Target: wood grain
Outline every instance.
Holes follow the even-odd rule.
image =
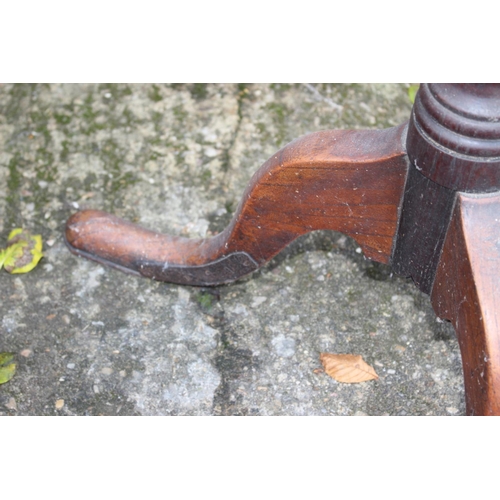
[[[500,194],[477,196],[459,193],[450,226],[446,237],[431,296],[431,300],[435,311],[439,317],[450,320],[455,327],[461,351],[465,385],[467,413],[471,415],[500,415]]]
[[[255,174],[246,190],[230,225],[220,234],[210,239],[189,239],[155,233],[101,211],[84,211],[71,216],[66,225],[66,242],[72,252],[125,271],[163,281],[193,285],[215,285],[232,281],[253,271],[269,260],[300,235],[316,230],[333,230],[343,232],[356,240],[367,257],[386,264],[390,257],[408,165],[405,149],[406,124],[391,129],[362,131],[348,130],[317,132],[295,140],[271,157]]]

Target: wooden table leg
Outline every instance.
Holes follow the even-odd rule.
[[[467,414],[472,415],[500,415],[500,194],[486,195],[471,195],[458,193],[455,207],[441,255],[431,296],[433,307],[439,317],[450,320],[455,327],[461,351],[465,385]]]
[[[409,125],[381,131],[323,131],[297,139],[270,158],[255,174],[230,225],[223,232],[211,239],[192,240],[155,233],[100,211],[83,211],[71,217],[66,225],[66,242],[72,252],[135,274],[170,282],[193,285],[214,285],[232,281],[255,270],[300,235],[314,230],[329,229],[343,232],[356,240],[367,257],[380,262],[391,263],[396,273],[412,277],[416,285],[430,295],[437,315],[453,321],[462,351],[468,414],[500,415],[500,193],[500,84],[422,84],[416,98]]]
[[[191,285],[215,285],[233,281],[255,270],[273,257],[297,237],[311,231],[325,229],[340,231],[354,238],[368,258],[388,264],[398,221],[398,217],[408,165],[404,142],[407,126],[403,125],[391,129],[362,131],[346,130],[317,132],[297,139],[272,156],[254,175],[230,224],[222,233],[210,239],[197,240],[160,234],[143,228],[101,211],[90,210],[77,213],[68,220],[66,227],[66,242],[72,252],[124,271],[158,280]]]

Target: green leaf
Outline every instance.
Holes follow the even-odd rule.
[[[8,382],[13,376],[15,372],[16,368],[16,364],[12,362],[15,354],[5,352],[0,354],[0,384]]]
[[[13,364],[8,365],[5,367],[0,367],[0,384],[3,384],[7,382],[14,376],[16,368],[16,363],[11,363]]]
[[[23,256],[24,252],[22,243],[18,243],[10,246],[3,250],[2,259],[2,263],[7,271],[9,269],[15,268],[16,262],[18,260]],[[23,245],[26,246],[26,243]]]
[[[411,84],[408,90],[408,94],[409,98],[412,103],[412,105],[415,101],[416,94],[419,88],[419,84],[413,84],[412,86]]]
[[[3,266],[6,271],[12,274],[26,273],[32,270],[38,263],[43,256],[42,249],[42,239],[40,235],[32,235],[27,231],[20,228],[16,228],[9,233],[8,241],[8,245],[6,249],[0,251],[0,268]]]
[[[2,352],[4,353],[0,353],[0,366],[2,366],[13,360],[14,356],[14,353]]]

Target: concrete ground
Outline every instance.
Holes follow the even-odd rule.
[[[63,242],[64,221],[79,208],[103,209],[158,231],[193,237],[208,236],[225,228],[251,175],[264,161],[286,143],[311,131],[336,128],[387,128],[407,121],[411,108],[405,84],[321,85],[216,84],[164,85],[5,85],[0,85],[0,248],[13,227],[23,227],[43,236],[45,257],[30,274],[10,275],[0,270],[0,351],[16,352],[17,370],[12,380],[0,386],[0,415],[462,415],[465,411],[460,354],[451,325],[437,321],[429,300],[406,279],[392,276],[388,267],[365,260],[354,241],[336,232],[316,232],[296,241],[265,267],[235,284],[212,288],[192,288],[156,282],[128,275],[71,255]],[[361,354],[377,371],[379,380],[350,385],[337,382],[321,371],[320,352]]]

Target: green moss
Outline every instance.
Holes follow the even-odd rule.
[[[7,187],[9,191],[16,191],[20,188],[21,184],[21,174],[18,169],[19,166],[20,154],[16,153],[13,158],[9,161],[8,167],[9,171],[9,175],[7,181]]]
[[[20,202],[33,203],[37,212],[41,212],[51,200],[48,190],[40,186],[40,181],[49,182],[54,182],[57,178],[58,173],[51,144],[52,138],[48,125],[53,116],[50,106],[45,106],[42,99],[36,99],[37,95],[45,85],[14,85],[11,89],[9,102],[3,112],[22,124],[22,133],[16,132],[17,141],[13,143],[14,154],[8,165],[7,192],[6,197],[7,201],[6,218],[7,225],[20,225]],[[35,177],[23,177],[22,172],[25,168],[28,171],[37,173]],[[63,148],[63,159],[68,153],[68,143],[64,143]],[[56,122],[64,122],[64,113],[55,117]]]
[[[8,167],[9,172],[7,180],[6,211],[6,227],[12,227],[18,225],[17,222],[19,217],[20,187],[21,187],[22,175],[20,171],[20,164],[22,161],[20,154],[16,152],[9,162]]]
[[[221,170],[226,173],[229,169],[230,163],[230,149],[234,141],[232,141],[232,142],[228,148],[222,151],[221,156],[220,154]]]
[[[114,208],[116,200],[116,193],[138,181],[136,177],[132,172],[127,172],[123,173],[121,170],[124,160],[125,153],[121,151],[119,146],[114,139],[108,139],[102,143],[99,155],[103,162],[107,174],[103,180],[103,190],[110,195],[106,199],[110,209]]]
[[[288,111],[287,107],[283,104],[277,102],[273,102],[266,105],[266,109],[269,110],[275,122],[281,123],[283,122],[285,117],[288,113]]]
[[[291,89],[293,85],[292,84],[284,83],[274,83],[270,85],[270,88],[276,92],[283,93]]]
[[[196,299],[198,303],[203,309],[208,310],[213,306],[214,296],[211,294],[207,292],[200,292],[196,298]]]
[[[208,95],[207,84],[203,83],[195,83],[189,86],[189,90],[192,96],[195,100],[201,100],[205,99]]]
[[[57,176],[57,168],[54,161],[54,156],[52,152],[43,147],[37,149],[36,154],[36,165],[35,170],[37,175],[36,176],[37,179],[49,182],[55,181]]]
[[[55,121],[56,119],[56,123],[60,125],[66,125],[70,123],[72,119],[72,117],[73,116],[60,113],[55,113],[53,114]]]
[[[153,84],[151,88],[148,92],[148,98],[154,102],[158,102],[162,100],[163,99],[160,93],[160,89],[157,85]]]
[[[226,212],[227,210],[228,214],[233,214],[235,210],[235,204],[234,200],[232,201],[226,201],[225,204]]]
[[[258,122],[254,124],[256,128],[259,133],[261,140],[262,143],[268,143],[270,140],[271,135],[267,129],[264,123],[260,122]]]
[[[83,189],[85,192],[89,192],[96,187],[95,186],[97,181],[97,177],[95,173],[91,173],[87,174],[83,182]]]
[[[160,133],[161,131],[161,123],[163,118],[162,114],[154,110],[151,114],[151,121],[153,122],[154,126],[155,132]]]
[[[122,115],[123,117],[125,126],[130,127],[135,123],[135,117],[128,107],[125,107],[125,108]]]
[[[173,147],[173,148],[175,152],[175,158],[176,166],[180,168],[183,167],[184,163],[184,157],[183,152],[184,154],[187,150],[188,152],[188,147],[184,144],[178,144],[174,146]]]
[[[352,289],[349,289],[346,294],[346,295],[348,302],[356,302],[363,297],[360,296],[360,292]]]
[[[238,117],[238,122],[235,130],[228,146],[222,153],[220,157],[221,165],[221,170],[226,173],[229,170],[230,166],[231,157],[230,152],[234,145],[236,139],[238,135],[241,123],[243,119],[243,111],[244,101],[250,96],[249,85],[247,84],[241,83],[237,85],[238,92],[237,96],[238,110],[237,109]]]
[[[172,111],[175,118],[179,121],[183,122],[187,119],[188,115],[181,103],[178,105],[173,107]]]
[[[32,130],[44,138],[44,144],[46,148],[51,141],[51,136],[48,128],[49,112],[46,110],[39,110],[31,111],[29,114],[32,125]]]
[[[22,107],[23,102],[22,101],[27,98],[31,98],[32,93],[36,88],[36,84],[14,84],[9,92],[9,96],[10,98],[5,108],[4,113],[7,119],[7,121],[11,123],[15,121],[24,114],[25,110],[23,106]]]
[[[290,115],[291,113],[287,106],[285,104],[277,102],[273,102],[266,105],[266,108],[269,112],[272,120],[276,128],[277,132],[275,139],[279,147],[286,141],[286,135],[287,131],[286,124],[286,117]]]
[[[151,116],[150,121],[153,123],[156,136],[147,139],[148,144],[156,146],[162,146],[162,139],[160,138],[163,132],[164,127],[163,126],[163,116],[161,112],[153,111],[150,116]],[[167,142],[165,146],[169,147],[173,146]]]
[[[153,150],[152,149],[149,155],[148,160],[154,161],[164,156],[165,155],[157,151]]]
[[[132,95],[132,90],[125,84],[108,83],[106,84],[100,84],[98,87],[99,92],[109,92],[114,100],[120,99],[124,97]]]
[[[203,170],[200,176],[200,181],[201,179],[202,184],[208,184],[210,181],[212,177],[211,171],[207,169],[206,169],[204,170]]]
[[[100,113],[94,111],[93,108],[94,97],[92,92],[87,94],[87,95],[81,108],[81,116],[85,123],[81,130],[82,134],[89,135],[105,128],[105,123],[96,123],[96,120]]]
[[[60,161],[63,162],[67,162],[69,158],[69,142],[67,141],[62,141],[61,146],[62,144],[62,150],[60,154]]]
[[[243,111],[244,101],[249,98],[250,94],[251,96],[250,89],[250,85],[241,83],[237,85],[238,91],[238,115],[239,119],[238,126],[239,129],[239,124],[241,121],[243,117]]]

